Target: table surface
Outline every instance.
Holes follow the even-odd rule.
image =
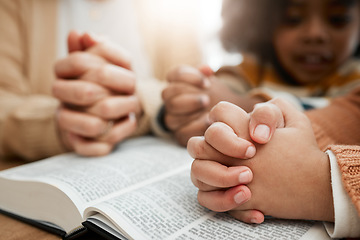
[[[24,240],[22,239],[31,240],[60,240],[61,237],[47,232],[17,220],[4,215],[0,213],[0,240]],[[2,159],[0,156],[0,170],[2,170],[21,165],[27,163],[20,160],[8,159]],[[93,233],[89,233],[78,239],[81,240],[99,240],[103,239],[103,238]]]

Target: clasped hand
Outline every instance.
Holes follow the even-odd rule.
[[[65,58],[58,61],[55,66],[55,71],[57,79],[53,85],[53,95],[60,100],[61,104],[56,116],[56,120],[62,141],[69,149],[86,156],[96,156],[108,154],[118,142],[129,136],[135,131],[137,125],[136,116],[142,115],[142,109],[138,98],[135,93],[136,78],[131,68],[129,59],[123,50],[112,44],[103,40],[99,40],[88,34],[79,35],[75,32],[70,32],[68,40],[69,55]]]
[[[241,94],[235,92],[227,85],[225,76],[219,75],[215,75],[209,66],[204,65],[198,68],[187,66],[180,66],[172,70],[168,75],[167,79],[169,83],[168,87],[163,91],[162,96],[165,106],[165,114],[164,121],[167,128],[174,133],[175,138],[181,145],[186,146],[190,137],[195,136],[203,135],[205,131],[210,125],[209,116],[209,112],[214,105],[221,101],[227,101],[235,104],[247,110],[252,109],[254,104],[263,100],[245,93]]]
[[[306,219],[328,221],[333,221],[334,217],[331,190],[329,161],[326,154],[318,148],[309,119],[302,113],[289,104],[279,99],[275,99],[269,102],[256,105],[253,112],[249,114],[235,105],[225,102],[218,103],[211,111],[209,116],[212,123],[205,133],[203,137],[192,137],[188,143],[188,151],[194,159],[191,171],[191,180],[198,189],[198,200],[200,204],[214,211],[223,212],[227,211],[237,219],[250,223],[260,223],[264,221],[264,215],[269,215],[274,217],[292,219]]]

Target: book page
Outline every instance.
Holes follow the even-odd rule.
[[[91,207],[85,211],[86,218],[91,218],[92,215],[99,212],[109,220],[122,234],[130,239],[175,239],[179,240],[192,239],[196,240],[201,239],[294,239],[318,239],[318,232],[325,237],[319,239],[330,239],[321,224],[309,221],[296,221],[273,219],[267,219],[264,224],[256,225],[246,224],[236,220],[226,213],[215,213],[199,205],[197,201],[197,189],[192,185],[189,175],[190,174],[189,169],[178,174],[157,182],[154,182],[143,187],[120,195]]]
[[[160,176],[169,174],[179,168],[188,168],[191,164],[192,160],[186,149],[179,146],[174,143],[150,136],[129,140],[120,144],[116,150],[108,156],[91,158],[83,157],[73,154],[65,154],[37,162],[0,172],[0,177],[16,180],[44,182],[55,186],[67,194],[74,202],[81,213],[88,206],[98,201],[107,196],[114,194],[120,190],[126,191],[126,189],[138,184],[149,183],[151,179],[162,178]]]

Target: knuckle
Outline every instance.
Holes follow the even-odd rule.
[[[224,212],[229,210],[229,207],[228,207],[226,202],[222,198],[220,199],[215,199],[217,200],[212,199],[212,204],[208,204],[207,197],[208,196],[204,195],[204,192],[199,191],[198,194],[198,202],[203,206],[210,209],[211,210],[217,212]]]
[[[86,154],[90,156],[104,156],[109,154],[112,150],[113,146],[108,144],[102,144],[102,146],[94,149],[92,151],[88,151],[85,153],[83,154]]]
[[[59,127],[59,128],[64,129],[66,128],[64,126],[66,122],[66,117],[64,113],[62,112],[65,112],[61,109],[59,109],[56,116],[56,120]]]
[[[263,105],[255,109],[254,115],[261,119],[273,119],[275,115],[275,109],[270,105]]]
[[[86,104],[94,98],[96,93],[95,94],[95,90],[91,87],[93,86],[87,85],[85,85],[81,88],[79,88],[75,89],[75,98],[82,104]]]
[[[184,133],[184,132],[180,130],[181,131],[177,131],[175,134],[175,137],[178,143],[183,146],[186,147],[189,139],[191,137],[186,133]]]
[[[177,118],[172,115],[168,114],[166,114],[164,118],[165,118],[165,123],[168,128],[173,131],[174,131],[178,128],[179,124],[178,126],[178,121],[176,120]]]
[[[73,147],[74,151],[78,154],[86,156],[86,152],[82,151],[82,149],[80,145],[76,143],[73,145]]]
[[[102,117],[107,118],[111,117],[113,115],[115,108],[114,110],[113,104],[109,101],[105,101],[107,100],[103,101],[99,104],[100,112]]]
[[[83,69],[84,67],[83,63],[84,61],[84,54],[80,52],[74,52],[76,53],[72,53],[69,58],[68,57],[70,67],[74,69]]]
[[[196,188],[199,188],[198,180],[193,178],[191,178],[191,180],[193,184]]]
[[[190,140],[188,142],[188,147],[192,153],[193,157],[197,157],[202,156],[205,151],[204,141],[196,141],[196,139],[194,138],[190,138]]]
[[[120,136],[114,133],[110,133],[106,140],[108,143],[112,144],[112,145],[117,143],[123,139],[123,136]]]
[[[202,206],[207,208],[213,211],[217,211],[211,207],[213,206],[208,205],[205,197],[202,191],[200,190],[199,189],[197,196],[198,203]]]
[[[166,106],[166,110],[169,112],[173,112],[174,109],[176,109],[176,105],[177,106],[174,100],[169,100],[168,102],[167,100]]]
[[[100,53],[104,53],[112,49],[109,48],[109,47],[108,43],[104,41],[105,42],[101,42],[97,44],[95,48],[96,48],[96,51]]]
[[[194,177],[197,178],[195,177],[199,175],[199,170],[201,170],[201,164],[198,164],[201,162],[199,162],[200,160],[195,159],[192,163],[191,167],[191,171]]]
[[[166,87],[161,93],[161,97],[164,101],[165,106],[167,103],[166,99],[167,100],[168,99],[168,95],[169,87]]]
[[[167,88],[164,89],[162,93],[162,96],[165,101],[167,101],[172,98],[183,93],[184,89],[179,86],[178,84],[174,83],[170,83]]]
[[[211,109],[210,114],[210,116],[216,116],[223,113],[226,110],[227,106],[228,103],[227,103],[223,101],[222,101],[218,103]]]
[[[221,128],[220,123],[216,122],[212,124],[208,127],[208,128],[205,133],[205,138],[207,139],[211,138],[211,139],[215,138],[220,135],[222,135],[223,132]]]
[[[181,75],[182,69],[186,66],[184,65],[180,65],[175,67],[170,70],[167,76],[168,81],[176,81],[178,80],[180,75]]]
[[[207,191],[211,190],[211,186],[210,186],[207,184],[201,181],[197,180],[197,186],[199,190],[203,191]]]
[[[95,71],[96,73],[97,78],[95,79],[99,82],[101,82],[105,79],[108,79],[110,75],[109,70],[109,69],[106,65],[102,65],[98,67],[97,67]]]
[[[229,210],[229,207],[226,205],[228,205],[227,201],[223,200],[219,201],[218,202],[218,203],[214,210],[214,211],[219,212],[224,212]]]
[[[113,145],[116,144],[121,141],[128,137],[136,131],[137,126],[137,122],[135,121],[132,121],[124,123],[125,125],[123,126],[126,130],[119,133],[119,131],[115,131],[111,130],[109,135],[106,140],[108,142]]]
[[[128,93],[133,94],[135,92],[136,88],[136,78],[135,73],[131,71],[127,71],[127,80],[126,82],[128,90],[127,89]]]
[[[279,97],[276,97],[272,99],[268,102],[271,103],[272,103],[276,105],[279,104],[281,104],[287,102],[283,99]]]
[[[237,155],[234,155],[235,157],[245,159],[246,157],[246,152],[248,145],[242,144],[235,144],[234,147],[234,153]]]
[[[228,182],[229,177],[226,173],[220,172],[218,176],[215,178],[217,182],[220,185],[217,187],[229,187],[229,180]]]
[[[55,81],[51,86],[51,92],[53,96],[58,97],[58,81]]]
[[[58,60],[54,63],[53,67],[53,71],[54,70],[56,75],[58,75],[59,71],[59,68],[60,70],[62,64],[64,64],[61,62],[65,60],[63,58]]]
[[[107,148],[104,148],[98,151],[95,155],[98,156],[104,156],[110,154],[110,153],[112,150],[112,146],[109,145]]]
[[[129,131],[129,134],[127,135],[130,135],[135,132],[138,126],[138,122],[137,121],[133,121],[131,122],[130,122],[128,127]]]
[[[207,207],[203,200],[203,198],[201,192],[202,191],[198,191],[197,197],[198,203],[202,206]]]
[[[84,124],[84,128],[88,133],[89,135],[94,137],[102,133],[104,126],[103,122],[99,119],[94,119],[90,121],[86,121]]]
[[[220,201],[219,203],[218,201],[216,206],[212,204],[213,205],[208,205],[206,200],[204,200],[201,194],[198,194],[198,201],[200,205],[205,207],[213,211],[218,212],[224,212],[228,210],[229,209],[225,208],[224,203]]]

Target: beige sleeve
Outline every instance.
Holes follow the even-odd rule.
[[[29,27],[36,22],[31,20],[35,10],[31,0],[25,1],[0,0],[0,48],[0,156],[14,156],[23,158],[27,160],[36,160],[64,152],[64,149],[58,139],[57,132],[54,120],[54,114],[59,102],[49,95],[50,89],[44,90],[45,87],[50,85],[53,78],[47,78],[51,75],[53,62],[46,59],[42,62],[40,57],[45,55],[52,56],[51,53],[44,43],[44,39],[51,42],[52,38],[39,38],[37,43],[30,33],[33,30]],[[40,75],[34,69],[47,73]],[[43,45],[43,48],[31,49],[39,45]],[[48,15],[44,12],[43,16]]]
[[[158,80],[154,79],[147,79],[147,80],[138,84],[137,91],[144,110],[144,114],[142,118],[139,122],[139,126],[136,135],[142,135],[150,132],[160,137],[167,138],[171,138],[171,134],[165,131],[159,123],[158,118],[159,111],[163,104],[162,100],[161,95],[162,90],[166,87],[166,82],[162,82]]]

